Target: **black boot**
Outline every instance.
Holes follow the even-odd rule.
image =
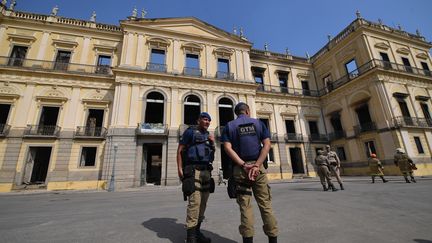
[[[253,243],[253,237],[243,237],[243,243]]]
[[[330,185],[330,187],[332,190],[333,191],[338,191],[338,189],[335,189],[337,188],[333,185]]]
[[[200,243],[210,243],[211,241],[211,239],[207,237],[206,237],[202,234],[200,230],[201,224],[201,223],[200,221],[197,225],[196,230],[196,234],[197,242]]]
[[[387,180],[382,176],[380,176],[384,184],[385,183],[389,181]]]
[[[375,178],[376,177],[372,176],[372,183],[375,183]]]
[[[277,236],[273,237],[270,236],[268,237],[269,241],[267,242],[272,243],[277,243]]]
[[[344,190],[343,184],[341,182],[340,184],[340,189],[343,190]]]
[[[406,176],[405,179],[406,183],[410,183],[410,182]]]
[[[323,191],[328,191],[330,189],[325,185],[323,185]]]
[[[196,231],[196,227],[191,228],[187,229],[187,234],[186,243],[197,243]]]
[[[411,182],[416,183],[416,181],[414,177],[411,177]]]

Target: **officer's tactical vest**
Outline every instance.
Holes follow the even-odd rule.
[[[214,148],[210,142],[208,138],[209,136],[209,132],[201,133],[198,129],[194,128],[187,128],[189,129],[193,129],[193,134],[192,143],[186,147],[185,155],[187,164],[198,164],[207,165],[212,163],[214,159]]]

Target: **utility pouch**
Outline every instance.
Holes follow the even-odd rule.
[[[263,165],[266,170],[268,167],[268,161],[267,156],[263,162]]]
[[[186,196],[190,196],[194,191],[195,193],[195,170],[193,166],[186,166],[184,169],[184,177],[182,181],[182,188],[183,194]]]
[[[213,178],[210,178],[209,185],[209,193],[214,193],[215,189],[215,182]]]
[[[237,198],[237,190],[236,186],[237,187],[234,177],[230,177],[228,180],[227,191],[229,198],[233,199],[236,198]]]

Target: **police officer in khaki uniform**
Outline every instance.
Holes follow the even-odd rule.
[[[396,148],[396,153],[394,157],[394,162],[396,166],[398,166],[405,179],[406,183],[410,183],[410,181],[408,178],[408,174],[410,175],[411,181],[412,182],[416,183],[416,181],[413,175],[413,169],[415,166],[413,162],[409,156],[404,152],[402,148]]]
[[[198,122],[198,126],[188,128],[183,134],[177,150],[177,157],[178,173],[179,177],[182,181],[182,188],[185,199],[188,197],[186,224],[187,228],[187,243],[208,243],[212,240],[204,236],[200,230],[201,224],[203,220],[207,202],[210,193],[214,192],[214,181],[211,177],[212,165],[215,150],[214,143],[214,139],[207,130],[211,121],[210,114],[203,112],[199,115]]]
[[[372,178],[372,183],[375,183],[375,177],[378,176],[382,179],[383,183],[385,183],[389,181],[385,179],[384,176],[383,170],[384,168],[381,163],[376,157],[376,154],[372,153],[370,156],[370,158],[368,160],[368,165],[370,169],[370,173]]]
[[[250,118],[250,110],[247,104],[241,102],[236,105],[235,109],[236,119],[228,123],[225,127],[222,139],[225,150],[232,161],[233,165],[233,176],[236,184],[237,202],[240,208],[241,218],[241,224],[239,227],[239,231],[243,238],[243,243],[252,243],[254,234],[254,219],[252,203],[252,193],[260,210],[262,219],[264,224],[263,227],[264,232],[268,237],[270,243],[277,243],[278,228],[277,223],[272,210],[271,194],[265,169],[263,165],[271,146],[269,131],[263,123],[256,119]]]
[[[324,155],[324,151],[320,150],[318,150],[318,155],[315,159],[315,163],[318,167],[318,174],[320,178],[320,181],[323,187],[323,191],[327,191],[332,188],[332,191],[337,191],[332,182],[330,175],[329,164],[328,159],[326,155]],[[326,183],[327,180],[327,185]],[[328,183],[328,188],[327,186]]]
[[[330,145],[326,145],[326,155],[328,159],[329,164],[329,168],[332,174],[334,174],[340,186],[340,190],[344,190],[343,184],[342,180],[340,176],[340,161],[336,152],[332,151]]]

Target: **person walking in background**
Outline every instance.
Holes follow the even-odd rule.
[[[370,174],[372,179],[372,183],[375,183],[375,177],[378,176],[382,179],[383,183],[385,183],[389,181],[385,179],[384,176],[383,170],[384,168],[381,163],[376,157],[376,154],[372,153],[370,156],[370,158],[368,160],[368,165],[370,170]]]
[[[343,184],[342,180],[340,176],[340,160],[336,152],[332,151],[330,145],[326,145],[326,154],[328,161],[329,165],[329,169],[331,172],[331,173],[335,175],[335,177],[339,184],[341,190],[344,190]]]
[[[410,183],[410,179],[409,181],[408,176],[409,174],[412,182],[416,183],[416,181],[413,175],[413,169],[417,169],[411,158],[406,154],[402,148],[398,148],[396,149],[396,153],[394,156],[394,162],[396,166],[398,166],[406,182],[406,183]]]
[[[323,191],[327,191],[332,188],[332,191],[337,191],[332,182],[330,175],[329,164],[327,156],[324,155],[324,151],[322,150],[318,150],[318,155],[315,159],[315,163],[318,167],[318,174],[320,178],[320,181],[323,187]],[[327,186],[328,183],[328,188]]]

